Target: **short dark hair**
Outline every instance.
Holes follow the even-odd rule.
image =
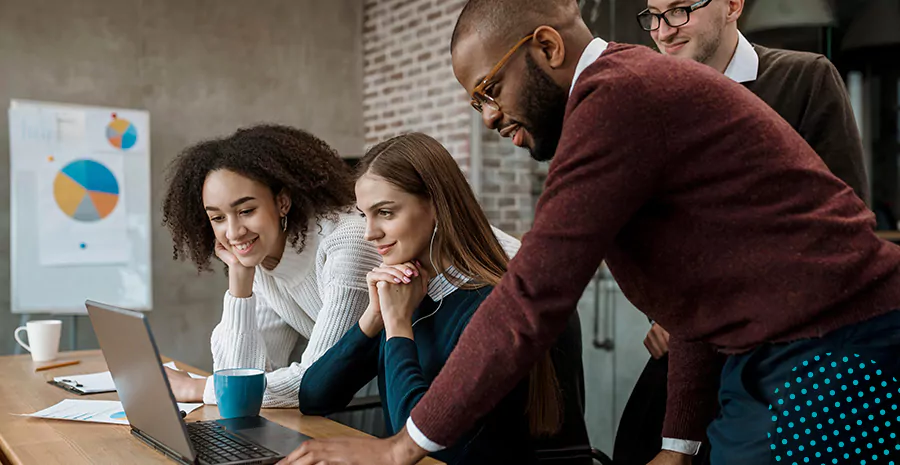
[[[204,209],[202,198],[203,185],[209,173],[221,169],[229,170],[257,181],[269,187],[275,196],[284,190],[291,198],[291,208],[287,215],[287,233],[290,244],[299,251],[303,249],[310,221],[323,217],[335,217],[339,211],[348,210],[354,201],[353,187],[354,175],[352,170],[327,143],[303,130],[282,125],[264,124],[238,130],[230,136],[200,142],[183,150],[170,165],[167,179],[168,187],[163,203],[163,224],[168,227],[173,239],[173,256],[176,260],[189,257],[200,271],[207,270],[214,251],[215,237]]]
[[[580,11],[576,0],[469,0],[461,11],[451,37],[451,53],[462,36],[475,32],[483,38],[509,42],[510,46],[517,40],[544,24],[556,27],[561,25],[548,23],[568,19],[573,13],[580,18]]]

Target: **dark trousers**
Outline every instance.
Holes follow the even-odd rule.
[[[646,465],[660,452],[662,443],[661,437],[666,409],[668,365],[668,355],[658,359],[649,359],[630,396],[622,415],[616,434],[613,460],[616,465]],[[699,453],[693,460],[693,465],[708,465],[709,446],[704,443]]]
[[[729,357],[721,375],[719,416],[707,430],[712,451],[712,465],[816,464],[841,464],[900,465],[900,367],[900,310],[861,323],[840,329],[821,338],[804,340],[786,344],[768,344],[742,355]]]

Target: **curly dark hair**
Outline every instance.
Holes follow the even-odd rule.
[[[298,251],[303,250],[310,221],[328,217],[335,218],[340,211],[348,211],[355,198],[353,191],[354,175],[351,167],[325,142],[303,130],[281,125],[266,124],[240,129],[228,137],[204,141],[184,149],[168,167],[168,188],[163,203],[163,224],[168,227],[173,239],[173,257],[177,260],[189,257],[200,271],[210,270],[210,258],[214,255],[215,237],[202,203],[202,187],[209,173],[221,169],[226,169],[255,180],[270,187],[274,196],[283,190],[291,197],[291,208],[287,215],[287,237],[291,245]]]

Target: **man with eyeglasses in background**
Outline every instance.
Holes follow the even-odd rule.
[[[647,0],[647,8],[636,16],[640,27],[649,33],[661,53],[671,56],[690,59],[707,65],[749,89],[777,112],[807,141],[834,174],[852,187],[860,198],[868,200],[868,186],[861,142],[847,92],[839,73],[827,58],[818,54],[769,48],[751,44],[738,30],[737,24],[744,8],[744,0]],[[644,340],[651,357],[634,388],[619,425],[614,451],[616,465],[646,464],[661,448],[660,434],[665,414],[666,390],[668,370],[668,332],[654,321]],[[691,449],[698,447],[698,443],[691,443]]]

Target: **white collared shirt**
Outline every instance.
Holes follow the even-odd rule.
[[[438,275],[429,281],[427,293],[430,298],[436,302],[448,296],[460,288],[457,286],[464,284],[471,279],[458,271],[453,265],[446,269],[444,273]],[[449,275],[454,278],[452,281],[445,276]]]
[[[596,61],[608,47],[608,43],[604,40],[598,37],[593,39],[584,49],[577,63],[575,71],[569,91],[569,95],[570,95],[579,77],[585,69]]]
[[[739,83],[754,81],[758,78],[759,58],[757,53],[750,42],[738,31],[738,43],[732,58],[724,72],[725,76]]]

